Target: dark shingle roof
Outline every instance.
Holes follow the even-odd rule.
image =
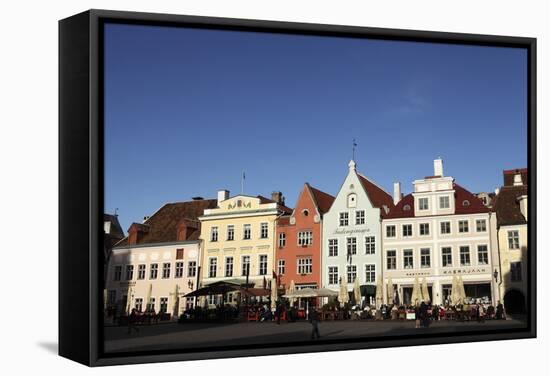
[[[197,223],[197,228],[190,231],[187,235],[186,240],[198,240],[200,233],[200,224],[197,218],[202,215],[205,209],[211,209],[217,206],[217,199],[208,199],[206,200],[197,200],[165,204],[155,213],[143,223],[148,227],[148,231],[140,237],[137,244],[147,244],[173,242],[177,240],[177,226],[182,220],[186,220]],[[117,246],[124,246],[128,245],[128,237],[126,237],[117,244]]]
[[[497,218],[497,224],[500,226],[511,225],[526,224],[527,222],[526,218],[522,215],[517,198],[524,195],[528,195],[528,185],[523,185],[521,186],[505,186],[500,189],[493,202],[493,207],[496,212]]]

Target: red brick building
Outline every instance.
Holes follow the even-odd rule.
[[[330,208],[334,200],[333,196],[316,189],[305,183],[291,215],[282,217],[277,221],[276,236],[276,258],[275,271],[278,279],[279,287],[287,289],[293,280],[297,289],[308,287],[315,288],[321,287],[321,270],[322,220],[323,216]]]

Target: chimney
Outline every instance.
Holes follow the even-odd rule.
[[[520,173],[519,172],[514,175],[513,185],[516,186],[522,186],[523,184],[522,177]]]
[[[441,158],[439,158],[434,160],[434,176],[438,176],[443,177],[443,162]]]
[[[284,197],[280,191],[273,191],[271,194],[271,199],[277,203],[277,204],[281,204],[284,205]]]
[[[398,205],[396,204],[402,199],[401,186],[400,182],[394,182],[393,187],[393,201],[394,205]]]
[[[227,190],[219,190],[217,196],[217,202],[218,206],[223,201],[228,199],[229,197],[230,192]]]
[[[528,196],[526,195],[522,195],[517,198],[520,208],[520,210],[522,214],[527,221],[528,217]]]

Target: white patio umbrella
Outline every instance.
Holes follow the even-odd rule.
[[[285,295],[293,295],[291,294],[295,292],[295,285],[294,280],[291,280],[289,288],[287,290],[287,294]],[[291,306],[294,304],[295,300],[296,299],[292,297],[288,299],[290,300],[289,301]]]
[[[349,300],[349,296],[347,288],[347,284],[345,280],[345,276],[343,276],[340,281],[340,289],[338,297],[338,301],[343,305],[346,304]]]
[[[278,296],[277,291],[278,286],[277,285],[277,280],[276,278],[272,278],[271,285],[271,310],[276,309],[277,300]]]
[[[383,284],[382,279],[383,278],[379,277],[377,282],[376,289],[376,307],[378,308],[382,305],[383,301],[383,295],[384,297],[383,290]]]
[[[423,301],[427,303],[431,301],[429,294],[429,291],[427,281],[425,277],[424,276],[422,283],[422,291]]]
[[[392,304],[394,300],[394,291],[393,282],[391,278],[392,277],[388,278],[387,287],[387,302],[388,304]]]
[[[146,310],[150,310],[152,308],[151,305],[152,286],[152,285],[153,284],[150,284],[148,290],[146,298]]]
[[[132,287],[129,287],[127,294],[126,311],[127,314],[129,314],[131,310],[132,304],[132,300],[133,292]]]
[[[360,289],[359,278],[356,278],[354,284],[354,296],[356,306],[361,304],[361,293]]]
[[[456,275],[455,277],[454,275],[452,280],[451,295],[451,304],[454,305],[458,304],[459,299],[458,292],[458,283]]]
[[[176,318],[178,318],[179,314],[179,285],[177,284],[175,285],[174,294],[174,299],[173,312],[173,316]]]
[[[466,296],[463,279],[462,280],[462,276],[459,276],[459,284],[458,291],[460,295],[460,300],[462,304],[466,298]]]
[[[411,297],[411,302],[413,305],[417,305],[421,300],[422,299],[418,277],[415,277],[412,294]]]

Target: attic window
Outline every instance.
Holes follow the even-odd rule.
[[[411,206],[408,204],[407,204],[403,206],[403,210],[405,211],[409,211],[411,210]]]
[[[350,184],[349,189],[354,189],[354,184]]]
[[[469,206],[470,206],[470,204],[469,200],[464,200],[462,203],[462,205],[466,207]]]
[[[309,215],[309,211],[306,209],[305,208],[302,212],[302,213],[304,216],[308,216]]]

